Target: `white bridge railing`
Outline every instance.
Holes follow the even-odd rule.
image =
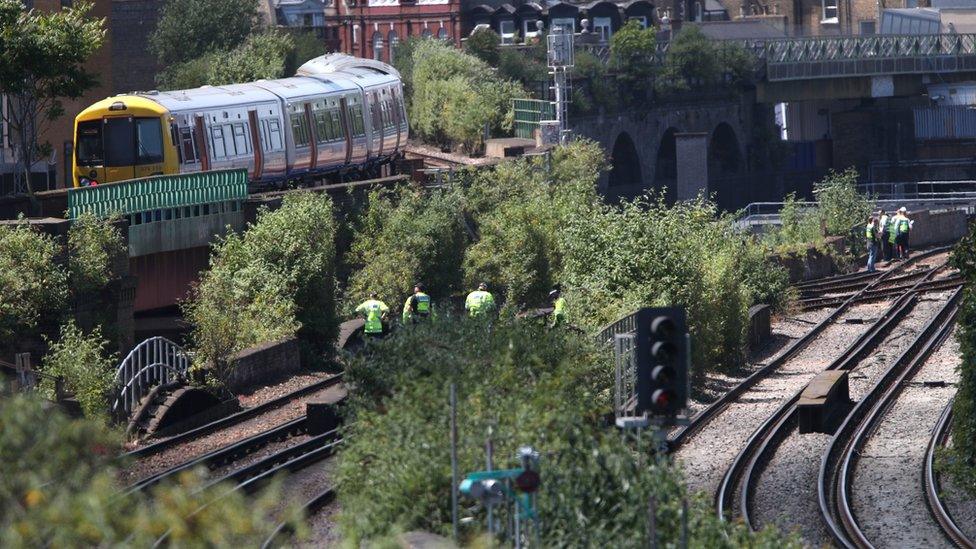
[[[185,350],[177,344],[161,336],[157,336],[145,340],[129,352],[118,368],[115,378],[115,383],[118,388],[117,396],[113,406],[113,413],[129,415],[142,398],[156,386],[184,378],[189,369],[190,360]]]

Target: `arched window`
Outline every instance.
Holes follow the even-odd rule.
[[[446,40],[449,38],[447,29],[445,27],[441,27],[438,31],[437,37],[442,40]]]
[[[395,51],[399,41],[397,33],[393,30],[390,30],[388,34],[389,58],[389,62],[392,63],[394,59]]]
[[[375,31],[372,36],[373,54],[373,60],[382,60],[383,50],[383,36],[381,32]]]
[[[433,37],[433,33],[429,28],[425,28],[422,32],[421,36],[426,39],[432,38]]]

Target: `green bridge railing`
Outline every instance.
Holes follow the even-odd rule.
[[[515,136],[521,138],[526,138],[530,139],[534,138],[534,131],[540,127],[540,120],[551,120],[555,119],[555,109],[553,103],[549,101],[530,99],[514,99],[514,122]]]
[[[124,216],[144,212],[244,200],[248,195],[248,173],[244,169],[166,176],[158,176],[90,187],[85,187],[70,189],[68,195],[68,219],[75,219],[84,213],[92,213],[102,217],[117,213]]]

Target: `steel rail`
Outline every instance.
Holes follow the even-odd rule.
[[[723,517],[731,508],[736,489],[742,485],[739,502],[739,511],[745,523],[752,529],[756,529],[751,515],[750,506],[753,490],[757,484],[766,459],[792,431],[795,414],[795,405],[806,386],[797,391],[754,431],[747,443],[727,470],[716,496],[717,509]],[[875,347],[897,323],[900,316],[915,305],[915,296],[907,292],[901,297],[839,356],[827,366],[825,370],[849,369],[854,366],[867,351]]]
[[[232,426],[280,407],[294,400],[306,395],[337,384],[343,380],[343,372],[295,390],[269,401],[214,421],[204,425],[144,447],[122,454],[121,458],[140,458],[156,454],[183,443]]]
[[[679,448],[730,404],[746,391],[792,358],[801,351],[847,309],[853,302],[853,297],[843,303],[826,318],[818,323],[802,336],[793,342],[768,363],[750,375],[716,400],[697,413],[691,420],[689,424],[678,429],[668,440],[669,452],[673,452]],[[874,284],[919,260],[947,251],[951,247],[939,247],[919,254],[893,269],[880,274]]]
[[[800,295],[817,295],[815,294],[855,291],[861,289],[871,282],[869,280],[859,280],[852,282],[845,281],[812,290],[803,289]],[[925,269],[891,277],[885,280],[884,285],[907,281],[917,278],[925,273]],[[882,274],[879,272],[868,273],[875,276]]]
[[[240,491],[246,494],[253,494],[279,473],[292,473],[332,456],[342,441],[337,428],[296,446],[288,448],[241,469],[209,482],[194,493],[200,493],[226,484],[230,488],[219,493],[191,513],[189,517],[195,516],[207,507],[234,492]],[[160,547],[167,543],[171,530],[168,530],[156,540],[153,547]]]
[[[956,547],[960,549],[976,549],[976,544],[966,536],[958,526],[943,503],[940,496],[941,488],[938,475],[935,469],[935,455],[938,448],[945,446],[950,433],[953,400],[949,400],[933,430],[928,444],[924,461],[923,482],[925,487],[926,503],[933,517],[938,523],[945,537]]]
[[[797,283],[793,286],[799,290],[828,288],[838,284],[855,282],[856,281],[875,278],[883,273],[881,272],[855,272],[830,276]]]
[[[911,288],[914,284],[907,284],[867,291],[856,297],[855,302],[863,302],[900,295],[904,291]],[[955,275],[942,279],[930,280],[919,286],[916,290],[927,292],[940,290],[951,289],[961,286],[964,282],[961,276]],[[850,294],[841,296],[813,299],[800,301],[800,309],[806,311],[831,306],[836,306],[850,298]]]
[[[196,458],[176,465],[168,469],[145,478],[139,480],[128,488],[127,493],[131,493],[148,490],[163,480],[172,477],[178,473],[199,467],[205,467],[211,471],[218,468],[234,462],[261,449],[271,443],[281,441],[293,436],[299,436],[307,432],[307,416],[303,416],[288,422],[258,433],[250,437],[223,446]]]
[[[332,503],[335,499],[336,493],[333,487],[330,486],[304,504],[300,510],[305,520],[307,520],[313,516],[326,506]],[[261,549],[269,549],[284,546],[287,539],[294,531],[287,522],[280,522],[266,540],[261,544]]]
[[[723,519],[730,513],[737,488],[742,487],[739,503],[740,513],[748,525],[754,529],[749,508],[753,489],[758,482],[764,460],[791,431],[795,407],[805,387],[797,391],[754,431],[726,471],[715,495],[715,503],[718,516]],[[870,328],[862,334],[839,356],[828,365],[824,370],[851,369],[865,354],[882,340],[889,330],[897,324],[901,314],[915,304],[917,293],[909,290],[902,294]],[[890,270],[870,284],[868,289],[883,282],[895,270]],[[931,276],[943,266],[937,266],[927,270],[926,276]],[[925,281],[924,276],[915,286]],[[853,302],[853,296],[845,304]]]
[[[831,439],[822,457],[818,480],[818,501],[822,516],[829,532],[835,542],[846,548],[873,548],[854,516],[850,498],[853,475],[859,453],[877,422],[900,391],[904,380],[922,366],[930,354],[943,342],[950,332],[957,313],[960,290],[956,290],[942,308],[926,324],[910,345],[892,362],[866,395],[858,402]]]

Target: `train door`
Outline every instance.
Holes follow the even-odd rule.
[[[134,167],[135,159],[133,144],[133,135],[134,117],[130,116],[123,117],[107,117],[103,118],[102,132],[103,148],[105,155],[105,182],[112,182],[133,179],[135,175]]]
[[[367,92],[369,120],[370,122],[370,152],[372,157],[380,157],[383,153],[383,149],[384,131],[381,112],[380,96],[377,90]]]

